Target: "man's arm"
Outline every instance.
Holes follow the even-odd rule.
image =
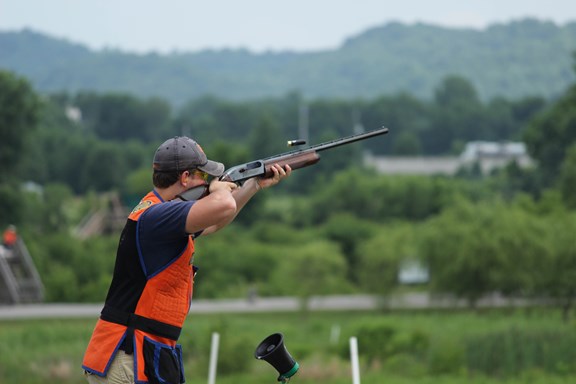
[[[233,220],[236,214],[237,208],[237,203],[231,191],[237,189],[237,185],[233,183],[227,182],[213,181],[210,185],[210,194],[194,203],[188,213],[186,223],[186,231],[189,233],[195,233],[206,230],[220,223]]]
[[[202,233],[202,235],[213,233],[223,228],[234,220],[237,215],[252,197],[261,189],[268,188],[276,184],[281,180],[290,175],[291,169],[288,164],[284,168],[276,164],[271,167],[273,172],[273,176],[269,178],[255,178],[249,179],[244,183],[242,187],[234,190],[231,193],[236,203],[236,210],[234,214],[211,226],[206,228]]]

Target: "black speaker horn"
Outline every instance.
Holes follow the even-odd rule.
[[[280,333],[274,333],[263,340],[256,349],[255,354],[255,358],[267,361],[270,364],[277,370],[280,375],[277,380],[284,383],[288,381],[299,369],[299,365],[290,354],[284,345],[283,340],[283,335]]]

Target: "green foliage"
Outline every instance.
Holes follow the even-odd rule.
[[[428,371],[430,374],[435,376],[451,374],[458,374],[462,372],[465,366],[465,354],[464,349],[461,344],[451,338],[446,338],[432,342],[427,357],[428,363]]]
[[[424,154],[425,147],[424,143],[428,141],[428,133],[430,126],[430,120],[432,104],[418,99],[411,94],[403,93],[396,94],[398,95],[379,96],[360,105],[360,112],[362,125],[366,128],[371,127],[378,127],[383,125],[389,128],[393,134],[388,134],[385,140],[371,141],[366,142],[365,147],[375,154],[388,154],[392,150],[397,154],[410,154],[410,152],[400,152],[407,137],[414,142],[414,146],[419,146]]]
[[[100,302],[104,299],[111,280],[111,275],[113,270],[116,240],[108,238],[103,238],[81,241],[64,234],[54,233],[56,234],[45,234],[40,241],[28,238],[25,239],[46,290],[46,300],[50,302]]]
[[[359,169],[349,169],[338,173],[310,198],[311,207],[303,207],[312,223],[322,222],[335,213],[348,213],[357,217],[377,222],[384,222],[395,219],[421,220],[441,212],[444,207],[448,205],[453,196],[462,193],[468,193],[465,184],[446,178],[434,178],[422,176],[387,176],[377,175],[372,172]]]
[[[394,142],[394,146],[392,150],[392,154],[399,155],[412,156],[416,156],[422,154],[422,145],[420,140],[414,133],[406,131],[401,131]]]
[[[385,361],[396,356],[405,356],[410,355],[421,360],[425,355],[430,343],[429,335],[419,330],[415,330],[408,332],[399,330],[395,327],[383,322],[372,322],[359,326],[355,333],[358,339],[358,343],[362,352],[362,356],[369,362],[374,361]]]
[[[531,156],[538,162],[540,170],[546,183],[545,186],[551,186],[557,175],[557,173],[564,160],[571,145],[576,142],[576,111],[574,107],[576,104],[576,85],[573,85],[548,109],[536,117],[529,125],[524,135],[524,139],[527,144]]]
[[[223,336],[219,351],[220,358],[218,362],[218,372],[224,375],[231,375],[249,371],[253,356],[253,342],[247,336],[237,335],[234,336],[227,333],[223,335]]]
[[[397,329],[385,324],[369,324],[359,328],[356,332],[358,340],[358,342],[362,347],[363,354],[369,362],[374,359],[384,359],[387,355],[392,354],[391,347],[391,341]]]
[[[349,267],[337,246],[324,240],[319,240],[303,244],[295,244],[289,248],[283,257],[278,257],[279,267],[273,270],[265,290],[272,295],[282,295],[297,296],[305,298],[315,295],[319,295],[331,293],[349,293],[353,291],[353,287],[347,279],[347,271]]]
[[[271,156],[275,154],[285,152],[285,146],[284,148],[281,138],[282,134],[279,124],[270,116],[263,116],[257,123],[255,127],[249,132],[249,140],[248,140],[251,153],[258,158],[262,158]]]
[[[5,183],[8,179],[17,175],[18,169],[17,165],[22,161],[26,154],[25,148],[26,138],[36,127],[37,122],[40,109],[40,100],[27,79],[18,76],[10,72],[4,70],[0,70],[0,138],[0,183]],[[4,210],[1,205],[0,210]]]
[[[350,312],[312,312],[304,319],[299,312],[192,314],[186,323],[179,341],[183,345],[186,382],[195,384],[206,383],[212,331],[221,334],[217,378],[218,383],[270,383],[276,379],[277,373],[270,365],[253,357],[256,344],[269,334],[280,331],[284,334],[286,347],[302,367],[293,380],[308,384],[328,381],[341,384],[350,383],[350,361],[348,338],[357,335],[362,382],[393,384],[456,384],[464,382],[474,384],[566,384],[574,382],[573,359],[574,330],[572,324],[562,324],[554,313],[546,309],[535,309],[529,317],[524,312],[494,311],[480,316],[469,312],[421,312],[389,313],[356,311]],[[78,383],[83,381],[81,361],[97,316],[87,319],[53,319],[0,321],[0,381],[8,383]],[[372,337],[359,337],[359,329],[392,333],[386,345],[371,343]],[[339,348],[335,350],[328,335],[333,324],[342,325],[342,335]],[[388,350],[382,361],[367,362],[369,347],[376,355]],[[513,369],[507,377],[501,373],[506,369]],[[518,362],[532,362],[532,366]]]
[[[468,298],[472,304],[485,293],[497,291],[505,295],[537,296],[542,294],[559,299],[568,319],[574,295],[574,257],[571,243],[573,215],[562,212],[573,208],[572,107],[575,92],[572,88],[534,121],[525,134],[541,168],[525,170],[513,164],[492,176],[463,171],[459,178],[416,176],[383,176],[360,165],[363,148],[378,154],[444,154],[456,151],[465,141],[479,139],[508,140],[520,138],[527,123],[547,105],[541,97],[528,97],[514,102],[500,96],[484,103],[481,90],[461,74],[440,77],[433,100],[427,102],[405,93],[368,100],[307,99],[311,144],[346,136],[354,129],[389,126],[392,132],[380,140],[370,140],[323,153],[320,164],[298,171],[274,191],[265,191],[246,206],[234,225],[209,240],[199,239],[196,263],[201,267],[195,286],[197,297],[239,297],[256,288],[261,295],[301,295],[364,292],[387,294],[397,288],[397,275],[402,261],[419,257],[430,263],[433,289]],[[41,110],[30,101],[37,97],[26,83],[10,74],[3,77],[7,89],[22,90],[23,105],[12,104],[0,111],[16,111],[14,121],[33,123],[39,113],[39,127],[17,142],[23,150],[11,180],[0,184],[0,201],[4,201],[0,222],[22,224],[52,301],[101,301],[110,278],[117,239],[79,240],[67,235],[97,201],[89,194],[118,190],[129,206],[150,189],[150,160],[158,142],[173,134],[187,134],[201,141],[210,157],[231,166],[282,151],[284,140],[294,138],[297,113],[305,99],[297,92],[278,98],[238,102],[210,97],[190,101],[172,114],[167,102],[157,99],[140,99],[129,94],[61,93],[47,97]],[[370,34],[365,42],[351,41],[344,47],[349,52],[380,44],[378,38]],[[411,41],[405,28],[395,24],[385,31]],[[524,34],[541,25],[518,23],[516,32]],[[82,108],[82,120],[69,118],[70,106]],[[19,185],[29,180],[39,184],[22,192]]]
[[[19,190],[20,186],[18,185],[21,180],[20,166],[26,158],[28,151],[26,144],[36,127],[41,109],[41,102],[28,80],[8,71],[0,70],[0,198],[0,213],[1,211],[0,225],[15,224],[20,224],[25,204]]]
[[[67,205],[72,201],[73,194],[69,187],[64,184],[52,183],[54,184],[47,184],[44,188],[42,198],[42,211],[36,213],[42,222],[42,230],[49,232],[65,232],[72,224],[68,219],[66,212]]]
[[[293,226],[282,220],[259,220],[250,227],[241,229],[246,235],[245,237],[252,238],[252,241],[269,245],[293,246],[295,244],[303,244],[311,242],[315,240],[321,236],[320,231],[313,228],[306,228],[306,231],[299,230],[299,228]]]
[[[563,200],[567,207],[573,210],[576,209],[576,194],[573,192],[576,191],[576,142],[568,148],[566,156],[562,164],[558,181],[559,185],[559,189],[562,196]]]
[[[563,310],[564,320],[568,321],[576,290],[576,252],[572,235],[576,229],[576,219],[573,213],[559,212],[557,211],[541,219],[545,231],[539,234],[542,247],[546,252],[537,253],[537,261],[533,266],[533,273],[528,285],[533,288],[529,291],[533,295],[544,295],[557,299],[557,303]]]
[[[567,332],[554,329],[526,330],[512,328],[507,330],[474,336],[469,338],[465,341],[466,355],[466,364],[471,372],[479,372],[486,375],[501,377],[507,377],[518,376],[523,372],[531,370],[540,370],[554,374],[563,375],[573,374],[576,370],[576,358],[573,346],[576,339],[576,333],[572,330]]]
[[[191,101],[178,111],[176,117],[163,113],[149,114],[157,110],[154,106],[159,101],[141,100],[127,94],[106,94],[83,93],[76,95],[56,94],[46,98],[39,129],[26,140],[27,153],[22,159],[20,169],[31,181],[41,184],[58,182],[68,184],[75,193],[85,193],[90,190],[129,189],[126,175],[138,169],[149,169],[151,156],[158,143],[169,135],[184,134],[192,136],[204,145],[209,156],[231,166],[284,151],[281,147],[287,138],[294,138],[294,113],[301,101],[292,95],[277,99],[237,102],[208,98]],[[407,153],[418,151],[428,154],[449,151],[467,138],[475,138],[482,133],[490,137],[505,139],[519,135],[522,123],[539,110],[536,102],[520,104],[500,99],[497,117],[490,117],[494,110],[473,99],[458,99],[458,87],[445,86],[445,98],[456,98],[462,105],[457,108],[436,103],[427,103],[405,94],[383,97],[367,102],[328,100],[316,100],[309,103],[312,144],[351,134],[349,119],[370,129],[389,124],[394,133],[377,140],[370,140],[323,153],[321,162],[313,167],[296,172],[285,185],[285,190],[300,194],[313,191],[316,185],[331,180],[336,173],[351,166],[361,168],[362,149],[367,148],[376,154],[387,153],[392,150]],[[247,207],[248,213],[239,219],[245,224],[254,223],[252,218],[262,213],[262,205],[257,202]],[[73,120],[68,115],[72,107],[80,107],[84,117],[80,120]],[[460,124],[467,119],[492,122],[488,124],[482,123],[483,131],[470,124]],[[112,128],[123,131],[115,135],[100,130]],[[505,136],[500,133],[500,123],[507,126]],[[463,78],[457,80],[471,87]],[[441,128],[440,135],[433,131]],[[130,114],[138,115],[131,120]],[[451,123],[454,129],[448,129]]]
[[[406,223],[395,223],[381,227],[372,237],[361,244],[357,253],[359,259],[357,265],[357,278],[358,284],[363,291],[385,296],[389,294],[398,284],[398,275],[402,261],[411,260],[418,257],[417,242],[417,238],[414,227]]]
[[[123,190],[123,196],[128,200],[126,204],[127,206],[132,207],[136,205],[142,197],[146,195],[152,188],[152,177],[150,167],[138,169],[132,172],[127,176],[126,183]]]
[[[358,249],[364,241],[372,237],[377,225],[358,218],[350,213],[336,213],[328,219],[322,227],[322,235],[330,241],[334,242],[339,245],[342,253],[346,259],[348,268],[348,277],[352,282],[357,283],[359,279],[357,269],[359,265],[358,259],[361,254]]]
[[[82,121],[88,129],[101,139],[106,140],[124,141],[136,139],[145,142],[164,139],[168,134],[167,123],[171,113],[169,105],[165,101],[158,98],[153,98],[143,101],[129,94],[109,94],[101,95],[83,92],[78,94],[71,102],[82,110]]]
[[[491,203],[472,204],[464,203],[454,206],[428,222],[421,246],[420,254],[428,264],[430,269],[432,288],[441,292],[452,292],[461,297],[465,297],[473,306],[478,299],[489,292],[498,291],[509,294],[522,292],[528,288],[537,270],[536,262],[550,253],[543,240],[551,232],[538,217],[528,214],[524,211],[503,206],[501,202],[496,201]]]
[[[0,217],[0,225],[3,229],[8,225],[13,224],[17,224],[21,222],[24,215],[23,211],[26,207],[25,198],[19,189],[19,186],[14,182],[10,183],[0,183],[0,207],[2,211],[2,215]]]
[[[237,231],[237,227],[233,226],[226,229],[217,236],[204,238],[201,236],[196,240],[197,250],[195,254],[195,265],[200,268],[195,281],[195,296],[204,298],[247,295],[251,287],[265,283],[277,264],[286,254],[288,250],[286,247],[258,242],[248,236],[244,236]]]
[[[448,76],[437,88],[435,94],[435,102],[440,108],[434,109],[432,119],[430,132],[428,132],[429,138],[426,142],[427,152],[438,153],[459,153],[462,148],[457,148],[458,141],[476,140],[480,138],[486,138],[489,130],[483,120],[487,116],[473,86],[467,79],[457,76]]]

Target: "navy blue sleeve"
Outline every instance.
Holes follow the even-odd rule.
[[[141,262],[147,276],[150,277],[166,267],[181,254],[187,246],[189,235],[186,231],[186,221],[188,213],[195,201],[174,201],[157,204],[146,210],[138,220],[137,240]]]

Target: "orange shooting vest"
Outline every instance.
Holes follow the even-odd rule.
[[[180,346],[176,344],[182,327],[189,310],[193,291],[194,269],[192,262],[194,247],[193,237],[188,237],[188,243],[183,252],[159,272],[150,277],[146,277],[145,283],[137,301],[135,311],[131,312],[125,308],[113,308],[108,305],[108,299],[95,328],[85,354],[82,367],[88,372],[101,376],[105,376],[114,357],[121,346],[128,345],[125,349],[127,353],[133,353],[134,358],[136,383],[149,383],[148,377],[155,371],[163,371],[152,360],[155,356],[166,356],[179,364],[180,382],[184,381]],[[141,216],[149,207],[163,202],[151,191],[141,201],[128,217],[127,227],[130,225],[136,228],[136,224]],[[136,241],[136,235],[127,236],[124,232],[128,232],[125,226],[122,237],[133,237],[121,241]],[[151,378],[149,382],[157,382]]]

